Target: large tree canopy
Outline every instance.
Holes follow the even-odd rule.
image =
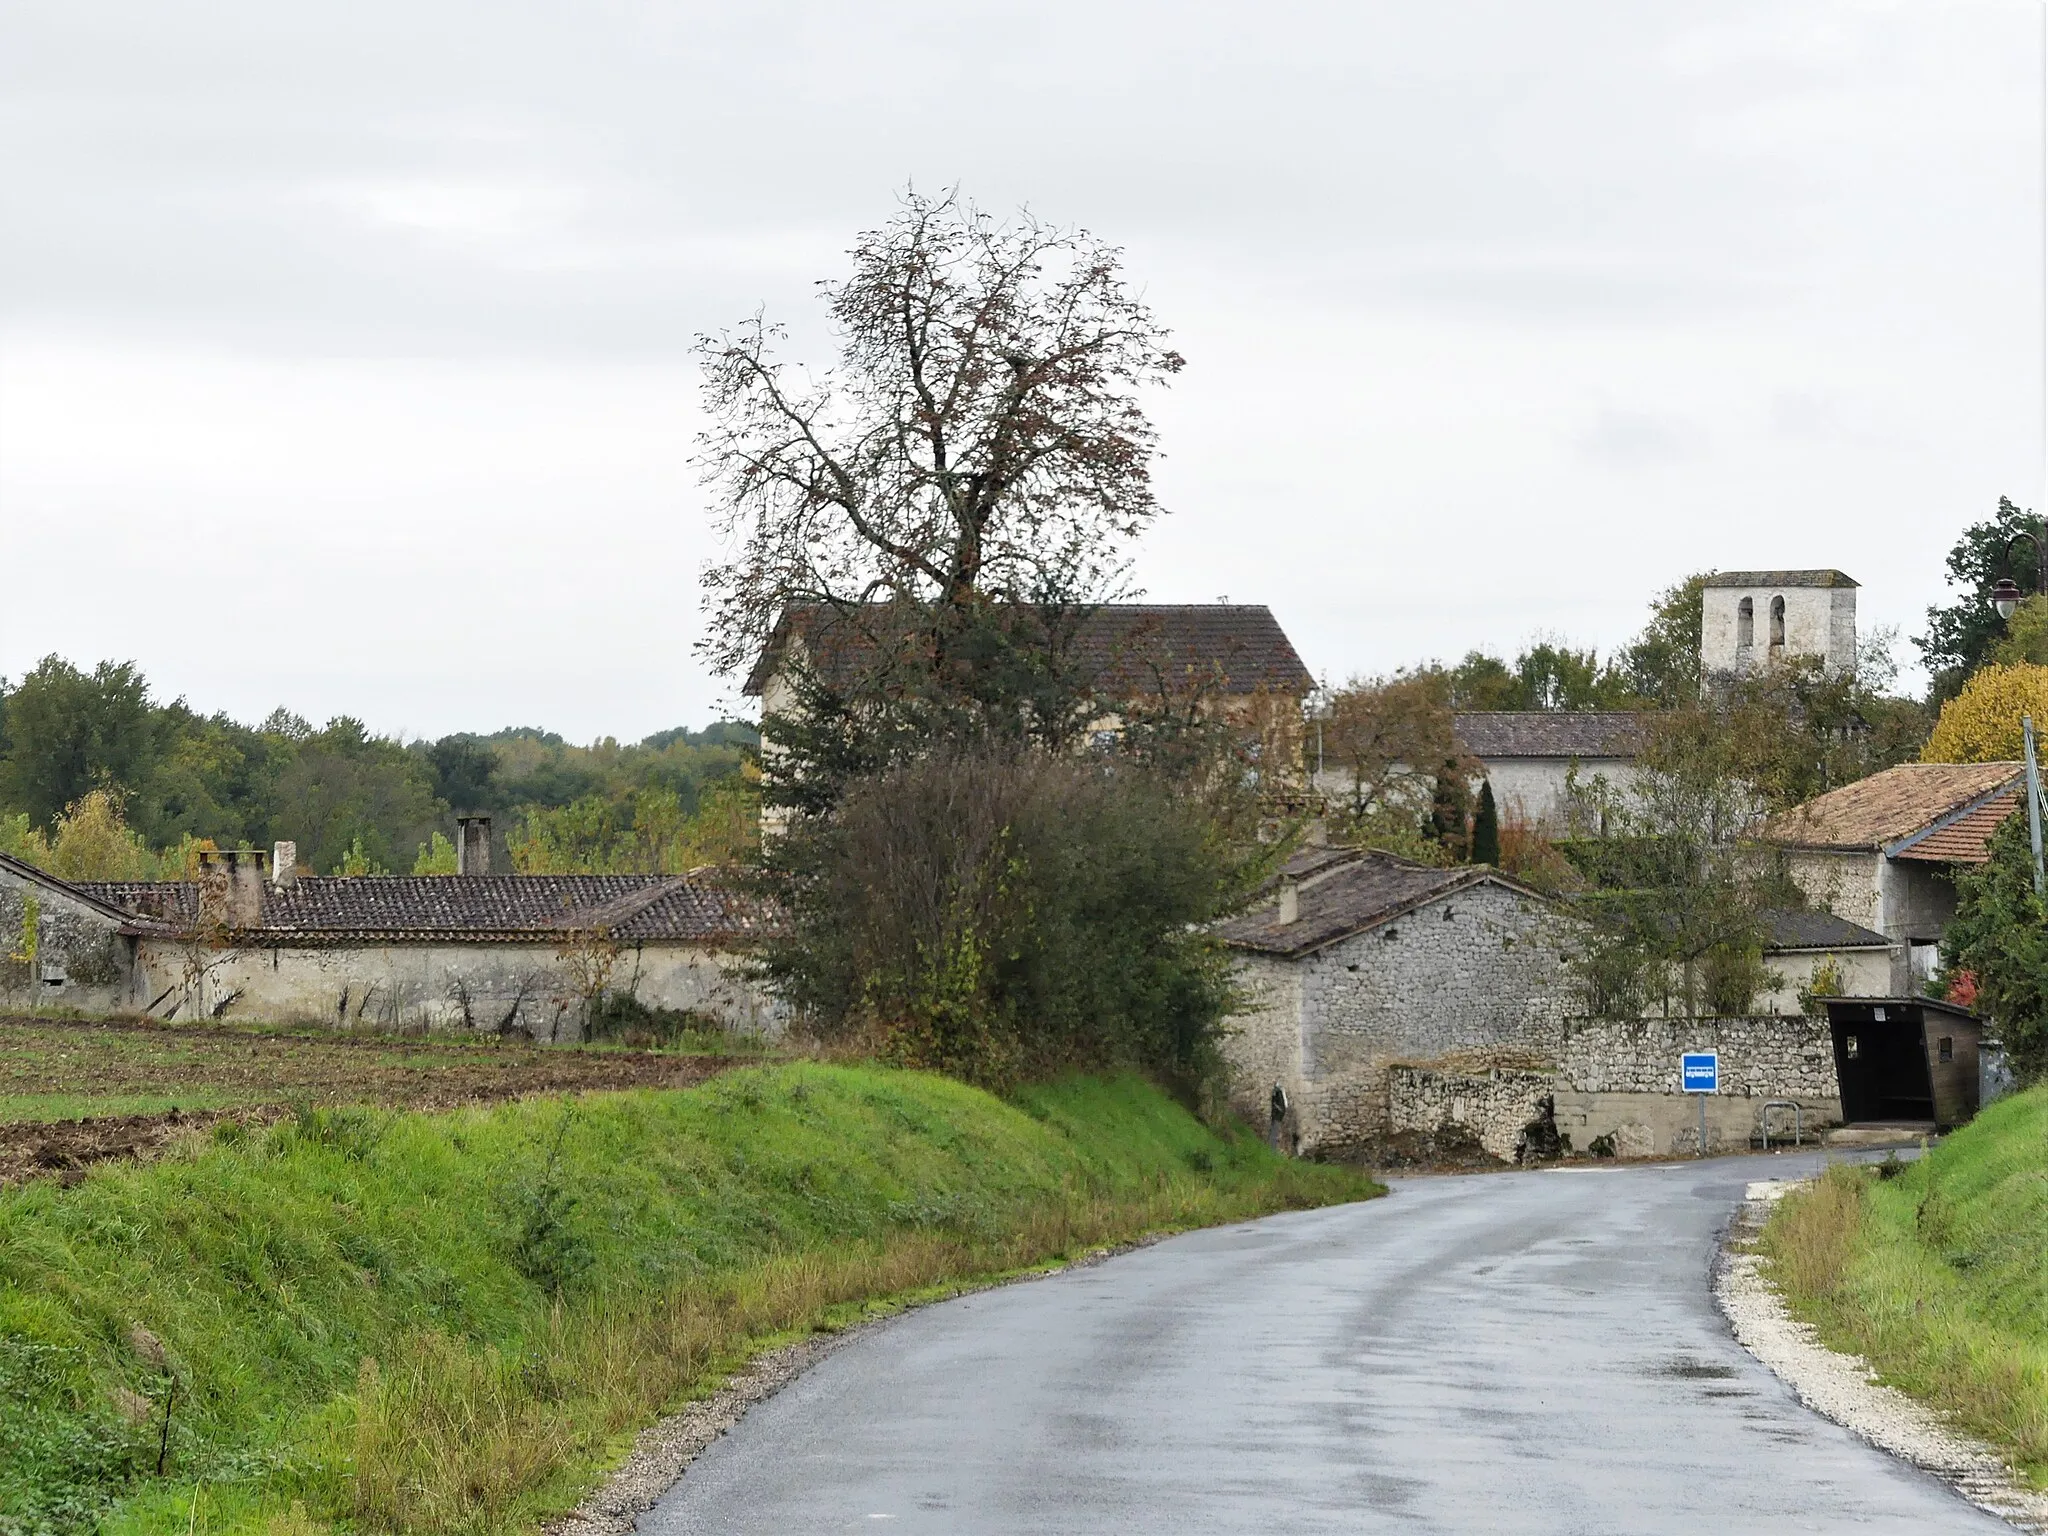
[[[2034,533],[2039,526],[2033,516],[2002,496],[1993,518],[1967,527],[1952,549],[1946,561],[1948,584],[1961,594],[1953,604],[1928,608],[1926,634],[1914,638],[1931,678],[1930,700],[1938,703],[1954,697],[1971,674],[2005,636],[2005,626],[1991,603],[1990,592],[1998,578],[2012,576],[2026,592],[2035,590],[2034,546],[2024,541],[2017,548],[2018,561],[2008,559],[2009,544],[2018,533]]]
[[[907,605],[942,649],[951,625],[983,602],[1085,602],[1113,595],[1127,542],[1158,513],[1149,473],[1156,440],[1140,396],[1183,366],[1148,307],[1125,285],[1118,251],[1080,230],[1050,226],[1027,214],[1000,224],[954,193],[933,199],[907,191],[893,220],[857,239],[850,278],[823,286],[840,347],[835,366],[813,375],[774,355],[784,331],[760,317],[700,343],[710,419],[697,461],[714,489],[731,557],[707,569],[707,658],[729,673],[749,665],[789,604],[885,605],[900,618]]]

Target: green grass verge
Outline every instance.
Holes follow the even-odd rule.
[[[1815,1324],[1829,1346],[1863,1355],[1883,1380],[1941,1409],[1963,1427],[2001,1447],[2037,1485],[2048,1482],[2048,1089],[2036,1089],[1995,1104],[1920,1160],[1881,1171],[1869,1165],[1835,1165],[1814,1185],[1787,1197],[1765,1228],[1761,1245],[1794,1313]]]
[[[567,1508],[650,1418],[709,1388],[766,1340],[837,1321],[871,1300],[955,1286],[1152,1232],[1379,1194],[1362,1174],[1278,1160],[1254,1138],[1218,1136],[1138,1079],[1080,1079],[999,1099],[935,1076],[794,1063],[739,1070],[694,1090],[591,1094],[440,1114],[313,1108],[267,1130],[228,1125],[157,1164],[102,1169],[69,1190],[48,1181],[0,1193],[0,1532],[276,1530],[483,1532],[522,1529]]]

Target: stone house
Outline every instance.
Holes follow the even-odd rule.
[[[425,877],[294,877],[290,845],[280,845],[273,879],[270,854],[240,849],[209,857],[199,882],[67,882],[7,860],[0,868],[0,921],[20,932],[24,908],[34,903],[41,935],[34,985],[9,972],[0,1002],[57,1004],[97,1011],[128,1009],[164,1018],[240,1018],[402,1031],[448,1029],[564,1041],[582,1038],[586,1005],[598,990],[630,994],[649,1006],[692,1011],[736,1031],[772,1031],[780,1026],[775,1008],[740,974],[737,953],[761,927],[757,908],[706,875],[549,876],[472,874]]]
[[[1388,1133],[1387,1073],[1396,1063],[1551,1040],[1566,1014],[1572,989],[1562,958],[1573,924],[1554,901],[1489,867],[1431,868],[1378,852],[1307,848],[1294,857],[1269,901],[1219,927],[1249,1005],[1229,1023],[1225,1047],[1235,1106],[1257,1124],[1266,1124],[1271,1090],[1280,1086],[1290,1103],[1287,1131],[1296,1150],[1337,1154],[1377,1141]]]
[[[1588,787],[1598,778],[1624,794],[1636,781],[1635,761],[1641,746],[1643,715],[1632,711],[1470,711],[1454,714],[1455,737],[1462,750],[1480,764],[1503,820],[1523,824],[1551,836],[1600,832],[1598,825],[1588,826],[1574,790]]]
[[[17,1010],[52,1005],[102,1013],[135,1006],[135,982],[142,940],[169,936],[169,929],[85,889],[63,881],[19,860],[0,854],[0,1008]]]
[[[1138,703],[1197,707],[1271,737],[1268,750],[1291,758],[1299,749],[1302,705],[1315,681],[1267,605],[1213,604],[1107,604],[1065,611],[1016,608],[1020,648],[1033,650],[1040,663],[1093,698],[1099,711],[1089,729],[1107,736],[1120,728],[1122,711]],[[891,606],[803,604],[785,608],[743,687],[747,696],[760,699],[764,717],[793,712],[792,668],[806,666],[827,681],[852,679],[896,652],[916,649],[918,636],[893,634]],[[764,739],[763,764],[772,762],[774,746]]]
[[[1813,906],[1884,937],[1889,947],[1889,984],[1870,995],[1914,995],[1937,967],[1940,934],[1956,913],[1955,868],[1984,862],[1992,834],[2019,807],[2023,765],[2008,762],[1972,764],[1902,764],[1823,795],[1772,818],[1759,832],[1760,843],[1783,856],[1789,873]]]

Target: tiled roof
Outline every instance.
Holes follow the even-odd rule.
[[[1889,942],[1884,935],[1826,912],[1781,909],[1765,912],[1768,933],[1767,948],[1775,950],[1799,949],[1889,948]]]
[[[1839,570],[1822,569],[1818,570],[1738,571],[1713,573],[1704,579],[1703,586],[1709,588],[1854,588],[1860,584]]]
[[[617,942],[721,942],[742,939],[763,931],[760,905],[704,875],[489,875],[485,876],[310,877],[263,889],[260,927],[249,931],[262,943],[324,943],[443,938],[465,942],[558,938],[565,932],[602,928]],[[84,882],[78,887],[101,901],[189,926],[198,921],[198,886],[189,882]]]
[[[147,930],[155,926],[146,922],[137,924],[133,910],[101,893],[98,888],[86,883],[63,881],[33,865],[6,855],[0,855],[0,870],[57,893],[72,897],[107,920],[118,923],[130,931]]]
[[[1641,744],[1642,715],[1627,711],[1502,711],[1498,712],[1458,712],[1454,717],[1455,735],[1466,752],[1479,759],[1528,758],[1632,759]]]
[[[1124,696],[1197,687],[1232,696],[1264,690],[1296,698],[1315,686],[1312,677],[1267,605],[1182,605],[1114,604],[1096,607],[1078,618],[1066,655],[1078,674],[1099,691]],[[888,606],[878,604],[850,613],[815,603],[786,609],[743,689],[750,697],[761,694],[792,637],[801,637],[812,665],[829,674],[837,666],[855,667],[872,652],[887,624]]]
[[[2021,799],[2017,785],[1972,804],[1887,852],[1894,858],[1932,862],[1978,864],[1988,861],[1990,840],[2007,818],[2020,809]]]
[[[1277,898],[1218,927],[1219,937],[1234,947],[1291,957],[1297,957],[1390,920],[1421,904],[1482,883],[1500,884],[1538,900],[1548,900],[1487,866],[1468,866],[1449,869],[1423,866],[1375,851],[1299,886],[1296,922],[1279,923]]]
[[[1760,832],[1762,840],[1782,846],[1874,851],[1907,839],[2017,781],[2022,765],[2007,762],[1971,764],[1904,763],[1823,795],[1773,817]]]

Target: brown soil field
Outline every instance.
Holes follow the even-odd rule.
[[[540,1046],[260,1029],[222,1025],[0,1017],[0,1185],[45,1173],[71,1173],[106,1158],[147,1156],[178,1137],[223,1118],[272,1119],[294,1104],[372,1104],[399,1108],[438,1109],[548,1093],[693,1086],[733,1063],[733,1057],[645,1050]]]

